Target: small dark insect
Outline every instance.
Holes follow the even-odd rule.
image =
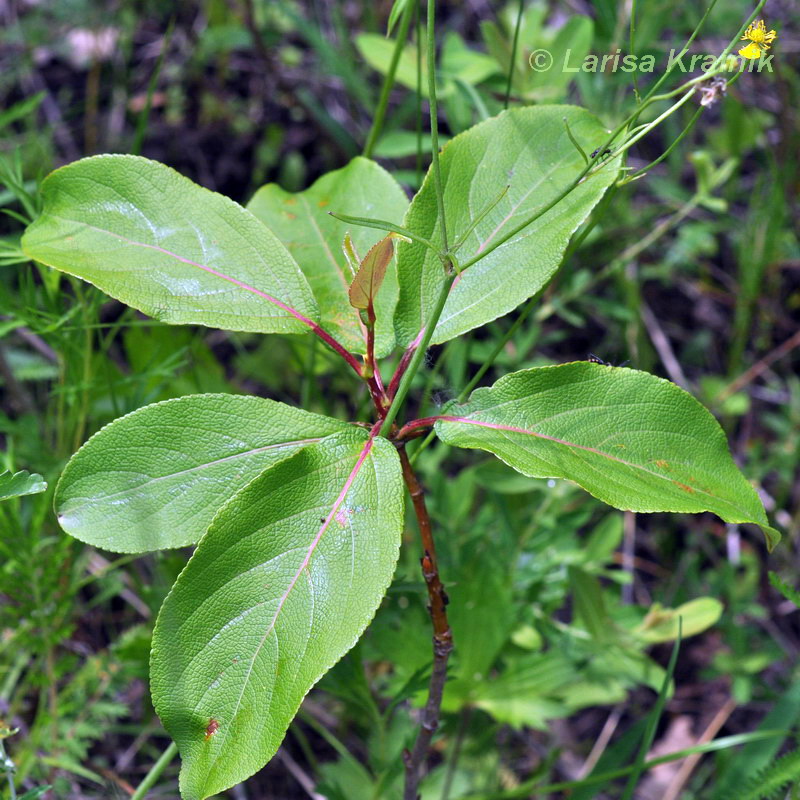
[[[212,736],[218,731],[219,727],[219,722],[215,719],[211,719],[206,729],[205,734],[205,741],[209,741]]]
[[[589,155],[593,159],[600,156],[610,155],[612,151],[607,148],[602,150],[601,153],[601,148],[597,148]]]
[[[611,367],[615,366],[624,367],[631,362],[627,360],[618,365],[616,365],[610,362],[606,361],[593,353],[589,353],[586,360],[591,363],[595,363]]]

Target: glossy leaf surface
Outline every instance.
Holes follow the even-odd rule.
[[[245,209],[224,196],[202,188],[175,171],[155,161],[128,155],[99,155],[77,161],[51,173],[42,183],[43,212],[22,237],[22,248],[30,258],[90,282],[108,294],[153,317],[168,323],[194,323],[231,330],[292,333],[308,332],[318,313],[310,288],[296,263],[274,234]]]

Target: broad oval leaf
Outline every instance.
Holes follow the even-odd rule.
[[[730,523],[755,523],[761,527],[771,548],[781,539],[779,533],[770,527],[759,497],[732,460],[723,431],[710,413],[694,398],[674,384],[647,373],[586,362],[579,362],[522,371],[502,377],[492,387],[477,389],[466,404],[452,406],[434,428],[444,442],[461,447],[488,450],[519,471],[535,478],[568,478],[613,507],[635,511],[713,512]]]
[[[102,155],[83,159],[54,171],[42,182],[43,210],[41,216],[28,227],[22,239],[22,250],[32,259],[88,281],[115,298],[155,318],[170,323],[189,323],[240,331],[307,333],[319,314],[312,293],[300,269],[274,234],[245,209],[222,195],[204,189],[165,165],[140,157],[125,155]]]
[[[138,552],[177,547],[198,542],[221,505],[267,467],[294,454],[299,449],[350,427],[345,423],[270,400],[255,397],[205,393],[148,405],[112,422],[89,439],[70,460],[57,486],[55,500],[59,523],[66,532],[84,542],[115,552]]]
[[[349,305],[348,292],[353,275],[342,251],[343,238],[349,232],[354,245],[362,258],[382,236],[381,231],[341,222],[327,213],[333,211],[344,215],[376,218],[399,224],[408,207],[408,201],[402,189],[392,176],[376,163],[358,156],[345,167],[322,176],[307,190],[295,194],[287,192],[275,184],[268,184],[258,190],[248,204],[248,209],[280,237],[299,264],[310,284],[320,308],[323,327],[336,335],[351,352],[365,353],[365,334],[359,313]],[[376,304],[376,357],[384,357],[394,348],[393,312],[397,301],[397,281],[395,267],[392,262]]]
[[[453,244],[489,206],[508,190],[470,233],[457,255],[464,264],[558,196],[580,173],[586,164],[568,136],[564,120],[588,154],[602,144],[609,135],[597,119],[585,110],[570,106],[538,106],[510,110],[479,124],[452,139],[442,150],[441,167],[449,245]],[[617,176],[614,164],[589,178],[544,215],[457,277],[431,341],[439,344],[505,314],[544,287],[558,268],[569,240]],[[406,346],[417,338],[430,318],[444,278],[441,262],[424,244],[402,242],[398,247],[398,274],[400,292],[395,321],[398,344]],[[441,236],[431,171],[412,202],[403,226],[437,244]]]
[[[275,753],[305,694],[354,644],[370,622],[392,578],[398,556],[403,522],[402,479],[396,450],[386,439],[369,439],[365,431],[354,429],[328,438],[265,471],[221,509],[163,605],[154,632],[151,672],[154,705],[182,754],[181,791],[186,800],[200,800],[240,782],[262,767]]]

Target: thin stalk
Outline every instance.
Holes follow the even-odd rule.
[[[131,800],[144,800],[149,790],[156,784],[166,767],[171,763],[178,751],[174,740],[164,752],[152,767],[131,797]]]
[[[719,65],[723,64],[744,31],[761,10],[767,0],[760,0],[754,11],[716,61],[714,67],[703,75],[689,81],[674,91],[661,95],[654,94],[675,67],[665,72],[648,93],[642,102],[627,119],[622,122],[610,135],[600,150],[608,148],[624,130],[628,129],[649,105],[671,97],[690,87],[687,94],[654,121],[645,126],[633,137],[625,141],[612,156],[616,156],[628,150],[633,144],[687,101],[694,94],[696,85],[714,74]],[[586,166],[570,184],[555,198],[524,221],[496,240],[487,248],[462,264],[461,269],[465,270],[504,244],[546,213],[577,187],[592,169],[593,164]],[[713,0],[682,50],[685,55],[717,0]]]
[[[682,49],[676,60],[669,69],[664,72],[647,93],[643,102],[631,117],[630,124],[632,125],[646,107],[645,103],[654,96],[657,91],[664,83],[680,61],[681,58],[686,54],[702,28],[718,0],[711,0],[705,12]]]
[[[448,599],[440,579],[430,517],[426,507],[423,490],[417,479],[404,448],[400,447],[399,452],[404,480],[411,496],[418,524],[423,551],[421,562],[428,593],[430,614],[433,626],[433,664],[429,686],[428,698],[422,713],[421,726],[412,750],[404,752],[405,778],[403,800],[417,800],[422,767],[428,753],[432,739],[439,725],[440,710],[446,681],[448,660],[453,648],[452,634],[447,617],[446,607]]]
[[[458,395],[457,402],[460,404],[482,379],[486,373],[491,367],[497,357],[516,333],[529,316],[535,306],[538,299],[538,294],[530,298],[516,319],[499,341],[489,356],[484,362],[479,369]]]
[[[428,0],[427,9],[427,39],[429,104],[430,114],[432,168],[436,193],[438,215],[441,228],[442,253],[448,252],[448,243],[444,203],[444,197],[439,159],[438,124],[438,104],[436,90],[435,61],[436,57],[435,26],[435,0]]]
[[[687,125],[679,135],[661,155],[649,164],[623,179],[623,185],[640,177],[666,159],[670,154],[691,130],[705,109],[703,106],[699,106]]]
[[[520,0],[514,32],[508,72],[504,105],[504,110],[508,109],[514,73],[516,65],[517,53],[521,23],[524,10],[525,0]]]
[[[388,70],[383,83],[377,107],[363,152],[364,157],[371,158],[378,139],[382,131],[390,94],[395,82],[396,71],[404,47],[406,43],[413,11],[416,3],[409,0],[403,11],[398,29],[397,37]]]
[[[330,211],[329,215],[343,222],[379,230],[384,232],[389,231],[412,240],[425,246],[438,254],[440,249],[427,239],[413,232],[408,229],[389,221],[372,218],[352,216]]]
[[[441,228],[441,256],[445,274],[445,278],[432,313],[420,335],[416,347],[408,359],[411,348],[404,355],[396,372],[390,382],[390,390],[391,404],[384,418],[380,431],[381,436],[387,435],[407,395],[414,377],[420,366],[437,324],[456,276],[454,269],[455,258],[449,253],[444,204],[444,197],[439,159],[438,130],[438,109],[435,74],[435,0],[428,0],[427,9],[427,17],[428,77],[430,115],[432,168],[437,204],[438,218]],[[396,386],[396,392],[391,391]]]
[[[685,104],[695,94],[696,89],[692,88],[677,102],[672,105],[660,115],[652,122],[645,126],[641,131],[624,142],[617,151],[612,154],[611,159],[627,151],[634,144],[645,136],[679,108]]]
[[[631,0],[631,5],[629,25],[629,54],[635,55],[636,10],[636,0]],[[641,98],[639,93],[638,78],[638,71],[635,70],[633,76],[633,85],[634,93],[637,104],[641,103]]]
[[[175,24],[175,17],[174,13],[171,17],[162,40],[162,47],[148,85],[144,106],[137,119],[134,140],[130,152],[134,155],[140,155],[152,107],[152,101],[161,72],[166,54],[170,44]]]
[[[384,419],[380,432],[381,437],[387,435],[410,389],[413,380],[423,360],[437,323],[443,310],[456,275],[450,274],[443,283],[436,304],[418,345],[414,351],[407,368],[400,379],[396,393],[391,401],[391,405]]]

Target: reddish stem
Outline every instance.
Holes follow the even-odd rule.
[[[441,419],[455,419],[451,417],[441,416],[432,416],[434,417],[421,418],[413,420],[407,423],[400,428],[393,438],[397,441],[403,441],[421,435],[421,429],[429,428],[433,426],[435,422]]]
[[[388,397],[390,401],[395,397],[398,387],[403,376],[406,371],[416,349],[416,343],[412,343],[406,350],[402,356],[397,368],[390,381],[388,389]]]
[[[429,610],[433,625],[433,662],[427,702],[423,710],[420,729],[412,750],[404,754],[405,772],[404,800],[417,800],[422,767],[439,724],[440,711],[447,674],[447,663],[453,648],[452,634],[447,617],[446,609],[448,598],[440,579],[430,517],[426,507],[423,490],[414,472],[404,448],[400,446],[399,451],[404,479],[410,494],[417,518],[423,550],[421,565],[428,592]]]
[[[353,354],[352,354],[330,334],[325,331],[321,326],[302,315],[295,313],[296,318],[305,323],[311,330],[316,335],[347,362],[359,377],[363,379],[363,375],[361,365]]]
[[[380,419],[385,416],[388,405],[388,399],[385,392],[380,375],[373,364],[373,376],[365,377],[362,365],[355,356],[351,353],[332,336],[316,323],[295,311],[296,318],[308,325],[312,332],[316,335],[347,362],[360,378],[365,381],[368,387]],[[374,353],[374,341],[372,347]],[[370,346],[368,340],[368,351]]]

